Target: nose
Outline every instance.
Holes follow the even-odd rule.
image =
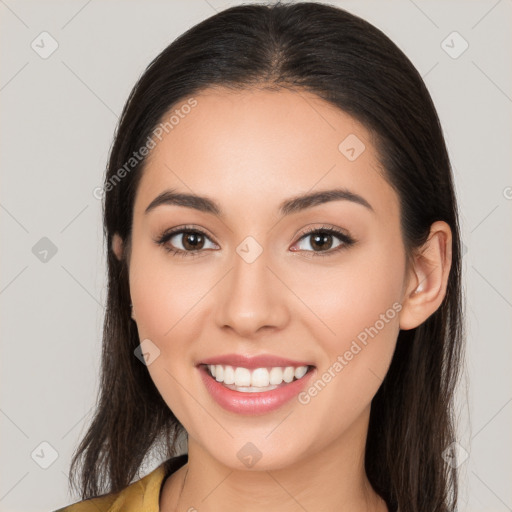
[[[218,290],[218,300],[216,316],[218,326],[223,329],[231,329],[241,337],[249,339],[264,331],[283,329],[290,320],[289,308],[290,292],[283,283],[276,275],[276,271],[270,268],[264,251],[254,262],[248,262],[237,254],[233,259],[233,266]]]

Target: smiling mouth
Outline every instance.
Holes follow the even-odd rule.
[[[243,367],[235,367],[228,365],[212,365],[202,364],[207,374],[218,383],[231,390],[240,392],[251,393],[270,391],[286,386],[291,383],[301,379],[316,367],[312,365],[301,366],[295,367],[291,366],[287,367],[264,367],[251,370]]]

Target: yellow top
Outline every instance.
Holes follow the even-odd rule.
[[[141,479],[132,483],[117,493],[108,494],[86,500],[81,501],[63,508],[59,509],[53,512],[155,512],[159,512],[160,492],[165,478],[180,467],[187,462],[188,457],[186,454],[165,461],[151,472]]]

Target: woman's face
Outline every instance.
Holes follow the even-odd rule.
[[[286,91],[256,91],[230,92],[221,88],[195,95],[196,103],[183,101],[171,123],[160,132],[137,191],[134,209],[129,281],[135,317],[144,353],[148,353],[148,370],[161,395],[188,432],[189,440],[220,462],[231,467],[243,467],[245,455],[260,456],[259,469],[284,467],[340,443],[364,441],[371,402],[389,367],[399,330],[400,307],[407,283],[404,248],[400,228],[398,196],[382,176],[369,132],[351,117],[311,94]],[[217,402],[204,383],[218,380],[204,374],[200,362],[226,355],[271,355],[315,366],[283,404],[253,406],[255,395],[223,389]],[[146,210],[163,191],[205,197],[219,208],[220,214],[168,201]],[[349,192],[352,196],[296,202],[282,209],[282,205],[302,196],[333,190]],[[189,232],[173,234],[162,246],[155,242],[172,228],[186,228]],[[341,232],[343,237],[324,231],[330,227]],[[271,374],[275,364],[260,364]],[[166,249],[189,251],[176,255]],[[241,380],[249,373],[238,369]]]

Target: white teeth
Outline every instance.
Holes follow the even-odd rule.
[[[283,367],[259,368],[252,370],[241,367],[234,367],[227,365],[208,365],[211,374],[217,381],[222,383],[233,389],[240,387],[245,387],[244,391],[249,391],[255,388],[259,391],[273,389],[284,382],[289,383],[296,379],[302,378],[308,372],[308,366],[292,367],[293,366]]]
[[[283,377],[283,373],[282,368],[278,367],[275,367],[271,369],[269,377],[270,377],[270,384],[273,385],[277,385],[282,383]]]
[[[289,383],[293,381],[295,368],[293,367],[286,367],[283,373],[283,380],[287,383]]]
[[[224,378],[223,380],[225,384],[234,384],[235,382],[235,372],[232,366],[226,366],[224,369]]]
[[[296,379],[299,379],[303,377],[307,372],[307,366],[303,366],[295,369],[295,371],[294,375]]]
[[[278,386],[256,387],[251,386],[247,387],[241,386],[243,387],[237,387],[233,385],[224,385],[230,389],[237,391],[246,393],[263,392],[273,390],[277,388]]]
[[[269,386],[269,371],[265,368],[259,368],[254,370],[253,371],[251,377],[251,385],[259,387],[265,387]]]
[[[234,374],[235,378],[235,383],[233,383],[237,386],[250,386],[251,384],[251,373],[248,369],[239,367],[238,366],[235,370]]]

